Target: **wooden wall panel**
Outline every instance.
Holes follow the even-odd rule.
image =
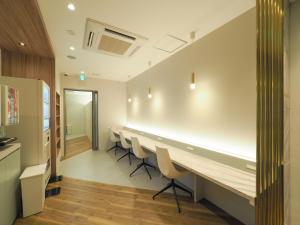
[[[52,58],[48,58],[37,56],[28,55],[16,52],[13,52],[3,49],[1,51],[1,58],[2,70],[1,72],[2,76],[16,77],[36,79],[40,79],[44,81],[48,84],[50,88],[51,98],[51,125],[51,159],[52,175],[56,175],[56,146],[55,135],[56,137],[55,128],[55,121],[56,113],[55,109],[56,103],[55,92],[56,94],[55,85],[55,60]]]
[[[54,75],[55,71],[54,59],[49,58],[45,58],[37,56],[27,55],[21,53],[8,51],[2,48],[2,75],[6,76],[23,77],[44,80],[50,87],[52,75]]]
[[[283,35],[284,31],[283,27],[284,21],[284,0],[257,0],[257,88],[257,176],[256,221],[256,225],[283,225],[284,221],[283,196],[284,167],[283,160],[283,118],[284,103],[283,98],[284,94],[283,89],[284,85],[283,66]]]
[[[54,54],[52,48],[41,14],[38,4],[36,0],[0,0],[0,48],[9,49],[7,50],[21,52],[25,54],[36,55],[53,58]],[[24,42],[25,46],[23,47],[19,45],[19,42]]]

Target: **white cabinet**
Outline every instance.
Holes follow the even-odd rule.
[[[9,225],[13,224],[13,223],[16,218],[18,210],[20,199],[20,191],[19,178],[21,170],[20,167],[20,149],[16,150],[4,158],[0,160],[0,225]]]
[[[6,166],[4,160],[2,161],[4,162],[0,161],[0,200],[1,198],[0,205],[0,224],[8,224],[7,222],[7,218],[3,215],[6,215],[6,209],[7,209],[5,204],[3,203],[7,201],[7,195],[5,194],[6,192],[7,187],[6,182],[7,184],[6,177],[6,172],[5,168]]]

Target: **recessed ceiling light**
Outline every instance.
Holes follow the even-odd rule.
[[[75,50],[75,47],[74,46],[70,46],[69,49],[73,51]]]
[[[20,47],[21,46],[25,46],[25,43],[23,42],[19,42]]]
[[[70,11],[75,11],[76,8],[74,4],[73,3],[69,3],[68,6],[67,6]]]

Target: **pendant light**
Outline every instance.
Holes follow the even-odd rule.
[[[195,73],[193,72],[192,74],[190,86],[190,89],[193,90],[196,88],[195,77]]]
[[[128,103],[130,103],[132,102],[131,94],[129,93],[128,98],[127,102],[128,100]],[[127,91],[128,94],[129,91],[127,90],[129,89],[128,84],[128,82],[127,83],[126,87]],[[128,80],[129,82],[129,80],[131,76],[129,74],[128,76]]]
[[[148,98],[151,99],[152,97],[151,88],[149,88],[148,93]]]
[[[190,88],[191,90],[195,90],[196,89],[195,74],[193,71],[191,78]],[[193,42],[195,38],[196,34],[195,30],[194,32],[193,30],[190,34],[190,37],[192,41]]]
[[[149,87],[148,92],[148,98],[151,99],[152,98],[151,87]],[[152,63],[152,61],[148,61],[148,63],[149,69],[151,67]],[[150,80],[150,79],[149,78],[149,80]],[[150,81],[149,82],[150,84]]]

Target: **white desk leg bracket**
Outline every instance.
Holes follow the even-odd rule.
[[[194,201],[195,203],[204,198],[204,179],[201,177],[194,174],[194,188],[193,186],[194,194]]]

